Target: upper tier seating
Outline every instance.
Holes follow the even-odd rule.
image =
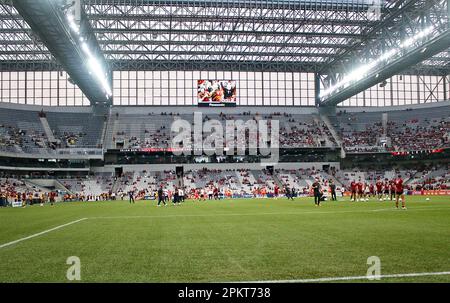
[[[55,149],[76,148],[172,148],[172,138],[171,127],[173,122],[179,119],[187,120],[194,130],[194,115],[190,113],[175,113],[169,112],[157,113],[145,112],[132,114],[115,110],[110,117],[98,116],[88,113],[62,111],[45,112],[45,119],[41,122],[38,111],[34,111],[2,108],[0,112],[0,151],[14,153],[55,153]],[[450,147],[450,105],[417,109],[387,111],[387,119],[383,122],[383,112],[351,112],[341,111],[329,117],[330,121],[347,152],[381,152],[426,150]],[[228,121],[279,121],[279,142],[281,148],[301,148],[336,147],[337,143],[330,130],[318,114],[304,114],[280,112],[261,114],[249,112],[243,112],[238,114],[210,113],[202,115],[203,123],[215,121],[221,125],[226,136]],[[236,137],[234,144],[241,146],[257,142],[256,133],[249,131],[244,133],[235,129]],[[203,132],[203,140],[211,134]],[[195,141],[191,133],[191,142]]]
[[[104,125],[104,118],[90,114],[80,113],[60,113],[50,112],[45,114],[52,129],[54,136],[61,141],[62,146],[69,147],[86,147],[96,148],[102,146],[101,138]]]
[[[45,148],[47,147],[46,136],[43,128],[38,116],[39,112],[9,109],[0,109],[0,150],[3,151],[17,153],[31,153],[39,149]]]
[[[178,119],[188,120],[193,130],[194,114],[174,114],[169,112],[160,114],[151,113],[145,114],[116,114],[111,116],[106,137],[107,147],[113,148],[119,145],[124,148],[166,148],[171,147],[172,134],[171,133],[171,126],[174,121]],[[282,113],[274,113],[269,115],[249,114],[225,114],[220,113],[203,115],[203,123],[214,120],[219,121],[226,133],[226,121],[230,120],[234,121],[241,120],[245,122],[252,119],[256,121],[261,119],[270,120],[278,120],[280,129],[280,147],[311,147],[336,146],[336,143],[326,125],[318,119],[318,116],[314,117],[310,115],[298,115]],[[246,138],[246,142],[237,142],[237,144],[247,143],[251,140],[257,138],[250,133]],[[203,138],[210,134],[204,133]]]
[[[41,112],[35,111],[2,108],[0,111],[0,151],[15,153],[32,153],[38,154],[51,152],[57,148],[98,148],[102,146],[102,135],[104,124],[104,117],[96,116],[89,113],[83,113],[53,112],[45,113],[46,118],[57,141],[58,142],[49,142],[49,138],[46,134],[39,116]]]
[[[346,150],[352,152],[373,152],[426,150],[444,147],[450,147],[449,132],[450,134],[450,107],[442,107],[396,111],[391,111],[387,113],[386,129],[383,128],[382,116],[382,112],[353,113],[339,112],[337,115],[330,118],[342,139],[343,145]],[[386,146],[381,140],[386,134]]]

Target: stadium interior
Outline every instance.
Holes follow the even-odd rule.
[[[231,199],[273,197],[275,189],[292,188],[298,197],[310,197],[316,179],[326,188],[334,182],[339,196],[348,196],[351,182],[357,180],[373,185],[378,180],[392,180],[401,176],[408,195],[450,195],[450,34],[448,0],[355,1],[351,0],[263,1],[119,0],[0,0],[0,188],[3,207],[40,203],[41,196],[56,193],[56,202],[127,200],[131,192],[136,200],[154,200],[160,187],[171,193],[183,187],[187,197],[194,197],[196,192],[218,188],[222,197]],[[181,121],[193,126],[184,139],[192,142],[209,140],[211,132],[195,133],[194,128],[201,121],[200,129],[210,122],[226,131],[228,121],[239,121],[247,125],[269,120],[269,134],[275,134],[275,120],[279,129],[277,160],[271,161],[273,153],[251,152],[250,146],[262,138],[248,127],[242,131],[232,126],[233,135],[214,147],[227,152],[210,154],[206,148],[198,152],[182,141],[177,141],[174,126]],[[235,145],[245,145],[243,154],[234,150]]]
[[[186,171],[183,180],[187,191],[213,186],[230,189],[237,196],[253,195],[253,187],[264,187],[271,191],[277,185],[282,188],[290,185],[306,196],[316,176],[323,180],[333,179],[340,186],[347,187],[353,173],[373,183],[379,175],[390,180],[400,171],[405,177],[406,184],[412,191],[424,187],[428,189],[450,189],[450,175],[447,161],[450,145],[450,107],[448,102],[438,102],[427,105],[410,105],[388,110],[382,106],[361,112],[359,108],[340,108],[333,114],[321,114],[317,108],[272,108],[246,107],[243,115],[241,109],[227,109],[226,114],[216,109],[202,109],[203,118],[221,121],[232,119],[248,120],[271,117],[280,121],[280,160],[273,173],[269,173],[258,156],[174,156],[170,150],[172,142],[171,125],[177,118],[192,121],[197,108],[151,107],[113,107],[108,114],[97,114],[90,108],[63,108],[39,107],[39,111],[26,105],[2,105],[1,146],[2,155],[0,159],[4,177],[2,185],[24,182],[30,190],[34,187],[41,191],[48,191],[45,185],[52,178],[58,183],[60,190],[69,194],[98,197],[104,194],[138,192],[141,199],[158,189],[158,184],[165,183],[170,190],[174,189],[177,177],[174,170],[178,166],[184,166]],[[370,157],[378,157],[380,162],[374,164]],[[364,162],[362,168],[355,164],[355,160]],[[118,167],[125,173],[118,176]]]

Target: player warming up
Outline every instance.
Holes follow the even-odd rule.
[[[387,201],[389,199],[390,191],[390,183],[387,178],[386,180],[385,178],[384,187],[384,199],[382,200]]]
[[[358,184],[357,182],[357,186],[358,196],[357,200],[358,202],[361,201],[361,202],[364,201],[364,189],[365,185],[361,179],[360,177]]]
[[[277,199],[279,194],[279,186],[277,185],[275,185],[274,190],[274,199]]]
[[[315,207],[316,206],[320,206],[321,194],[321,186],[318,178],[316,178],[314,183],[312,185],[312,189],[314,196]]]
[[[356,201],[357,189],[357,182],[356,184],[355,180],[352,180],[351,184],[350,185],[351,194],[350,201]]]
[[[401,177],[401,175],[398,175],[398,178],[394,180],[396,195],[396,207],[398,210],[399,206],[399,200],[401,197],[402,205],[402,209],[405,210],[406,210],[406,206],[404,193],[403,180]]]
[[[331,196],[331,200],[333,201],[337,201],[336,192],[336,186],[333,181],[333,180],[330,179],[329,184],[330,192]]]
[[[383,199],[383,183],[379,177],[376,182],[376,193],[379,201],[382,201]]]
[[[135,201],[134,196],[134,193],[131,189],[128,193],[129,197],[129,201],[130,205],[132,202],[134,205]]]
[[[167,206],[165,199],[165,195],[164,190],[162,186],[161,185],[157,192],[158,198],[158,202],[157,206],[159,207],[161,205],[161,201],[164,205],[165,206]]]

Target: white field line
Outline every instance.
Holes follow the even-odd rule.
[[[287,215],[319,214],[329,214],[352,213],[367,213],[385,211],[406,212],[418,210],[450,210],[450,207],[445,207],[433,208],[433,206],[426,207],[419,207],[413,208],[406,210],[400,210],[393,208],[387,208],[370,210],[366,210],[334,211],[319,211],[297,212],[279,212],[257,213],[225,213],[205,214],[165,215],[161,216],[155,215],[124,216],[111,216],[89,217],[88,220],[95,219],[134,219],[157,218],[167,218],[200,217],[208,217],[231,216],[254,216]]]
[[[23,238],[6,243],[0,245],[0,249],[2,248],[16,244],[20,242],[34,238],[50,232],[57,230],[76,223],[86,220],[88,218],[82,218],[77,220],[61,225],[57,226],[53,228],[34,234],[31,235]]]
[[[387,278],[395,278],[414,277],[431,276],[450,275],[450,270],[445,272],[431,272],[417,273],[395,274],[380,275],[368,276],[358,276],[336,277],[331,277],[319,278],[307,279],[285,280],[272,280],[250,281],[246,281],[224,282],[225,283],[302,283],[325,282],[341,281],[364,280],[373,280],[375,281]]]
[[[9,246],[16,244],[20,242],[34,238],[42,235],[65,227],[88,219],[128,219],[151,218],[166,218],[189,217],[207,217],[230,216],[243,216],[286,215],[318,214],[328,214],[351,213],[367,213],[381,211],[403,211],[392,208],[382,208],[384,209],[367,210],[363,210],[359,211],[355,210],[351,211],[325,211],[295,212],[297,213],[289,212],[252,213],[246,213],[242,214],[236,213],[231,213],[195,215],[177,215],[155,216],[119,216],[99,217],[95,217],[83,218],[61,225],[55,227],[35,234],[6,243],[0,245],[0,249]],[[420,207],[412,208],[412,210],[446,210],[450,209],[449,207],[442,208],[439,206],[441,208],[437,208],[429,209],[434,206],[428,206],[426,207]]]
[[[423,206],[408,208],[408,205],[407,207],[407,211],[422,210],[426,210],[430,209],[437,210],[450,209],[450,207],[442,207],[442,205],[433,205],[429,206]],[[376,209],[372,210],[370,210],[374,212],[385,211],[402,211],[401,207],[399,204],[399,209],[397,209],[393,206],[389,208]]]

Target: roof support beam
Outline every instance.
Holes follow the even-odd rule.
[[[412,66],[450,47],[450,30],[446,30],[446,31],[396,60],[370,73],[362,79],[339,91],[324,99],[321,103],[321,105],[336,105],[357,94],[360,92],[365,90],[380,82],[385,80],[401,72],[405,67]]]
[[[361,34],[351,33],[320,32],[308,32],[304,31],[300,32],[281,32],[265,31],[243,30],[223,30],[219,29],[215,30],[187,29],[153,29],[149,28],[145,29],[135,28],[126,28],[98,28],[94,29],[94,32],[99,34],[108,33],[116,33],[120,34],[124,33],[139,34],[157,34],[161,35],[166,34],[189,35],[213,35],[217,36],[222,35],[238,35],[243,36],[247,35],[256,36],[279,36],[322,37],[351,38],[359,39]]]
[[[386,79],[395,74],[402,73],[405,69],[414,70],[428,70],[434,68],[436,73],[445,74],[449,72],[448,68],[444,65],[436,66],[428,62],[420,63],[429,58],[449,48],[450,39],[448,39],[449,22],[448,9],[448,0],[400,0],[393,3],[394,8],[382,16],[379,24],[367,33],[363,33],[365,37],[362,41],[355,41],[351,48],[342,50],[324,64],[319,72],[324,90],[321,96],[322,104],[329,104],[334,105]],[[401,46],[405,42],[407,46]]]
[[[257,62],[253,61],[222,61],[212,60],[207,62],[199,60],[173,60],[169,61],[159,60],[109,60],[109,65],[113,71],[178,71],[182,70],[197,71],[200,65],[202,70],[209,71],[242,71],[277,72],[318,72],[319,64],[312,62],[277,62],[261,61]],[[8,61],[0,60],[0,70],[7,71],[58,71],[62,68],[53,61],[39,60],[18,60]],[[448,70],[450,66],[429,66],[431,67],[409,68],[402,71],[401,74],[420,75],[444,75]]]
[[[111,104],[110,88],[108,89],[105,83],[109,83],[109,88],[111,85],[111,74],[85,14],[80,10],[80,15],[79,34],[73,31],[65,14],[66,5],[66,0],[44,0],[40,1],[30,0],[13,0],[13,5],[19,13],[32,29],[34,33],[38,35],[44,44],[70,76],[73,80],[93,104],[100,103],[107,104]],[[105,74],[99,75],[96,71],[103,69]],[[91,55],[87,56],[87,48]]]
[[[367,11],[370,1],[341,0],[336,2],[332,1],[309,0],[303,1],[281,0],[274,1],[258,0],[235,1],[227,0],[217,0],[213,1],[207,0],[171,0],[167,1],[155,0],[86,0],[87,4],[104,5],[124,5],[133,6],[150,5],[167,7],[168,6],[192,6],[215,7],[236,7],[274,9],[310,9],[323,10],[350,11]]]
[[[223,54],[223,52],[211,51],[147,51],[135,50],[131,51],[125,50],[108,50],[103,52],[105,55],[122,56],[126,57],[129,56],[168,56],[170,55],[175,56],[186,55],[194,57],[195,56],[219,56]],[[268,52],[263,54],[266,56],[293,57],[310,57],[327,58],[331,55],[327,53],[314,53],[308,52],[276,53]],[[11,50],[13,51],[0,51],[0,55],[31,55],[35,53],[34,51],[22,50],[24,51]],[[258,52],[228,52],[227,56],[233,55],[238,56],[259,56],[262,54]],[[49,54],[49,52],[42,51],[42,54]]]

